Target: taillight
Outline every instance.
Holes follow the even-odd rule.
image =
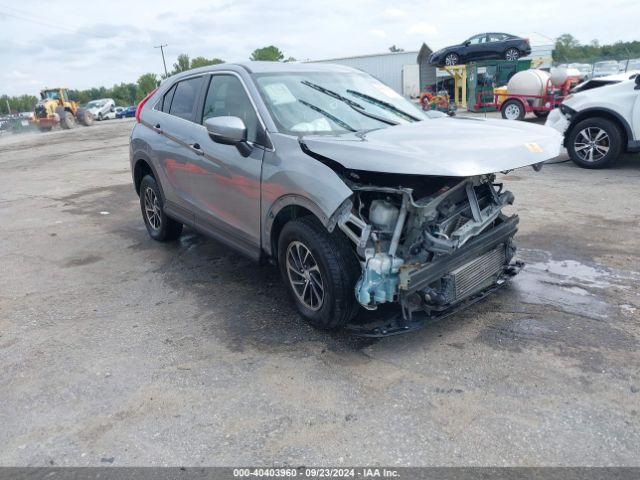
[[[146,103],[154,94],[157,91],[158,87],[157,87],[149,93],[139,104],[136,111],[135,118],[136,122],[140,124],[140,117],[141,111],[144,106]]]

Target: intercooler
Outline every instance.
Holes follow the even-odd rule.
[[[450,274],[450,291],[453,295],[452,301],[461,300],[480,289],[487,287],[495,281],[497,275],[503,271],[506,263],[506,255],[504,246],[502,244],[500,247],[490,251],[462,266],[454,270]]]

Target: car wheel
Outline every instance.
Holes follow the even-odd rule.
[[[103,119],[103,114],[101,113],[99,113],[97,119],[98,121],[102,121]]]
[[[458,64],[459,62],[459,56],[455,53],[450,53],[445,56],[445,60],[444,62],[446,66],[453,66]]]
[[[176,221],[170,218],[164,213],[162,196],[160,190],[154,177],[150,175],[146,175],[142,180],[140,186],[140,204],[143,218],[148,232],[151,238],[158,241],[167,241],[176,240],[181,234],[183,227],[182,223]]]
[[[502,118],[509,120],[523,120],[525,116],[526,112],[524,107],[521,101],[514,99],[510,99],[503,103],[501,109]]]
[[[508,61],[514,61],[518,60],[520,56],[520,51],[516,48],[510,48],[506,50],[504,55],[504,59]]]
[[[602,168],[607,166],[618,158],[622,150],[622,135],[617,125],[609,120],[602,118],[590,118],[577,123],[571,130],[568,135],[566,145],[570,158],[578,165],[585,168]]]
[[[361,268],[353,250],[341,231],[328,232],[315,217],[308,216],[289,221],[283,228],[278,241],[278,261],[281,275],[298,312],[314,327],[324,329],[333,329],[343,326],[354,316],[358,309],[354,291],[355,285],[360,275]]]

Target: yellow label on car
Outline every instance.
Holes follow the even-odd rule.
[[[541,147],[536,143],[524,143],[525,146],[530,152],[535,153],[542,153],[543,151]]]

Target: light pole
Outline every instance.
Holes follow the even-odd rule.
[[[168,77],[167,69],[166,64],[164,53],[164,47],[167,47],[167,44],[162,44],[158,46],[154,46],[154,48],[160,48],[162,57],[165,75],[165,78]]]

